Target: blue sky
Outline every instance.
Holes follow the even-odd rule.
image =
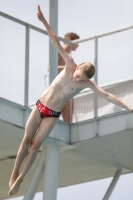
[[[58,17],[59,21],[58,26],[58,35],[63,37],[65,33],[71,31],[75,32],[80,35],[80,38],[83,38],[124,27],[133,24],[133,1],[131,0],[84,0],[80,1],[74,0],[66,0],[68,1],[59,0],[59,6]],[[1,11],[38,27],[43,28],[42,24],[38,20],[36,16],[36,12],[37,4],[39,4],[47,20],[49,19],[49,0],[28,0],[30,1],[22,0],[0,0],[0,11]],[[64,188],[59,189],[58,196],[58,200],[74,199],[79,200],[84,196],[84,200],[91,199],[100,200],[103,196],[111,180],[110,178],[105,180],[97,181],[80,185]],[[127,175],[121,177],[117,186],[115,190],[110,199],[110,200],[114,200],[118,199],[125,200],[125,199],[132,200],[133,198],[133,191],[131,187],[133,184],[133,174]]]

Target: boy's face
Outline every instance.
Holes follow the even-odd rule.
[[[79,45],[78,44],[74,44],[73,46],[72,44],[72,49],[70,50],[75,51],[78,47]],[[70,45],[68,44],[67,44],[68,46]]]
[[[88,81],[88,78],[78,66],[77,66],[75,71],[73,75],[73,80],[77,81],[78,82],[84,82]]]
[[[73,46],[72,44],[72,50],[75,51],[78,47],[79,45],[78,44],[74,44]]]
[[[79,45],[78,44],[74,44],[73,46],[72,44],[72,50],[75,51],[78,47]],[[67,40],[72,41],[71,37],[66,37]]]

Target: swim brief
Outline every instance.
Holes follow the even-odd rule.
[[[59,118],[59,117],[61,113],[62,112],[57,112],[52,110],[44,105],[39,99],[36,103],[36,105],[40,113],[41,118],[50,117]]]

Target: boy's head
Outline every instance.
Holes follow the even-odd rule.
[[[85,74],[87,78],[91,79],[94,75],[95,73],[95,69],[94,65],[89,62],[83,62],[85,63],[81,63],[79,66],[79,69]]]
[[[71,41],[74,40],[81,38],[76,34],[72,32],[69,33],[65,34],[64,38]]]
[[[76,33],[71,32],[66,34],[65,34],[64,38],[67,40],[74,41],[72,40],[76,40],[80,38]],[[72,50],[76,50],[78,46],[78,44],[74,44],[72,47]]]
[[[95,69],[94,65],[88,62],[84,62],[86,63],[83,63],[76,67],[76,69],[73,75],[73,79],[77,81],[78,82],[83,82],[87,81],[87,80],[92,78],[93,77],[95,73]]]

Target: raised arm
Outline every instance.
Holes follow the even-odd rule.
[[[95,92],[99,95],[106,99],[108,101],[114,104],[130,111],[133,113],[133,107],[131,107],[127,105],[119,99],[114,95],[105,91],[97,85],[94,81],[90,80],[89,83],[89,87]]]
[[[38,19],[42,22],[46,29],[53,45],[55,46],[57,50],[60,54],[64,60],[67,65],[69,66],[70,64],[70,67],[73,61],[72,57],[64,50],[59,41],[59,40],[49,25],[44,17],[44,16],[41,11],[40,7],[38,4],[38,9],[37,13]]]

